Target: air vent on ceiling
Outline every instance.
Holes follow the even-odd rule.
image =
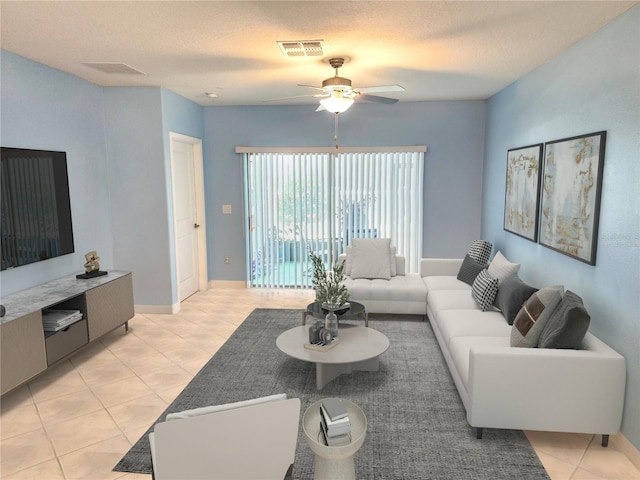
[[[145,75],[145,73],[138,70],[130,66],[123,63],[107,62],[82,62],[82,64],[89,67],[108,74],[130,74]]]
[[[321,56],[324,54],[322,40],[303,40],[301,41],[277,41],[278,45],[285,56],[291,57],[312,56]]]

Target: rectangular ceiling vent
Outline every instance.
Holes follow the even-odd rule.
[[[315,56],[321,56],[324,54],[322,40],[303,40],[301,41],[277,41],[278,45],[285,56],[290,57]]]
[[[109,62],[80,62],[84,65],[97,70],[104,73],[109,74],[128,74],[145,75],[145,73],[138,70],[130,66],[123,63]]]

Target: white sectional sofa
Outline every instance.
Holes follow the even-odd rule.
[[[404,268],[398,268],[397,275],[387,279],[347,278],[346,285],[353,300],[363,304],[369,312],[427,315],[467,413],[468,424],[477,429],[477,437],[482,438],[483,428],[495,428],[602,434],[602,444],[606,447],[609,435],[618,433],[622,417],[626,376],[624,358],[589,332],[584,337],[581,349],[512,347],[510,343],[513,326],[508,324],[502,312],[496,310],[482,311],[472,296],[472,287],[457,278],[463,259],[421,259],[420,274],[404,273]],[[404,258],[397,256],[397,265],[404,267]]]
[[[618,433],[622,418],[626,377],[625,358],[587,331],[581,349],[519,348],[510,346],[511,327],[500,311],[480,311],[471,294],[471,287],[456,278],[462,259],[421,259],[421,272],[427,291],[427,314],[466,410],[468,423],[478,429],[478,437],[482,436],[482,428],[496,428],[603,434],[603,446],[607,445],[608,435]]]

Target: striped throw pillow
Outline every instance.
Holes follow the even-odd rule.
[[[477,276],[472,285],[472,296],[482,311],[487,311],[493,303],[498,290],[498,279],[491,276],[487,269],[483,269]]]

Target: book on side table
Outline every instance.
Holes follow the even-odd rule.
[[[341,446],[351,443],[351,425],[347,410],[339,399],[332,398],[322,401],[320,408],[320,427],[324,441],[327,446]]]
[[[339,398],[327,398],[322,401],[321,406],[326,414],[328,420],[332,421],[336,421],[340,419],[348,416],[348,412],[346,408],[342,402]]]

